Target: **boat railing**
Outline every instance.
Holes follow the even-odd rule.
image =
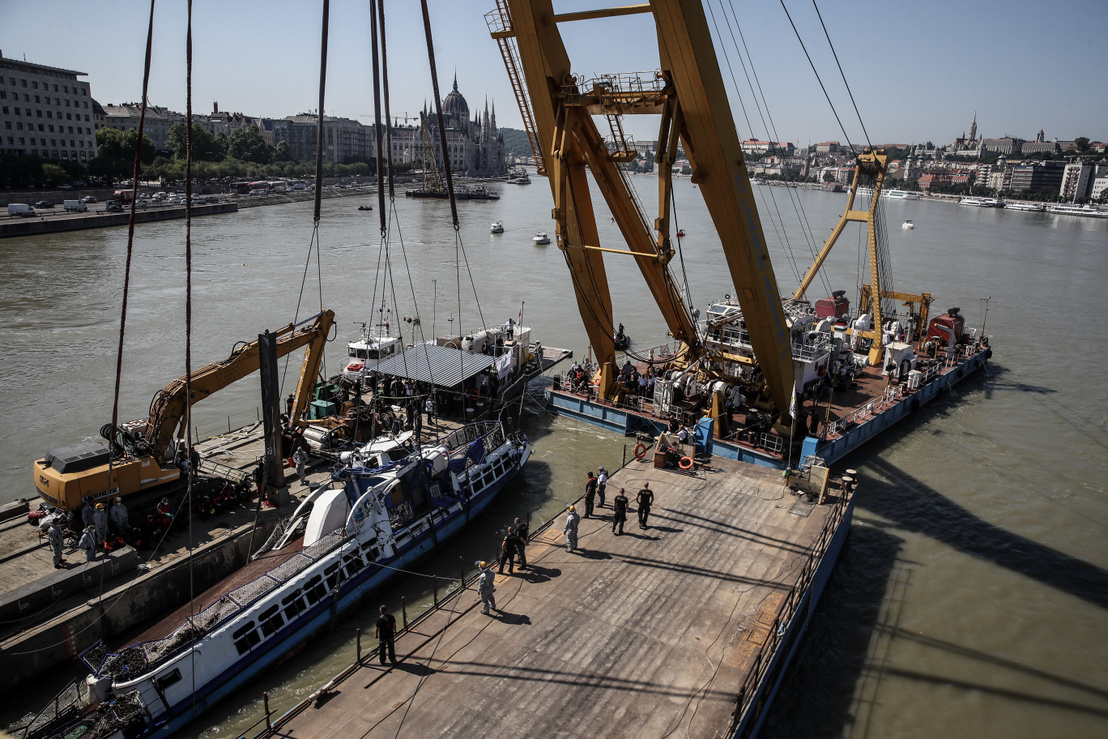
[[[846,484],[841,484],[839,494],[832,503],[833,508],[827,518],[811,551],[811,556],[806,559],[799,577],[786,596],[779,615],[774,621],[741,686],[736,699],[737,704],[729,734],[734,735],[748,709],[759,696],[758,686],[763,685],[790,626],[806,596],[810,598],[809,588],[816,572],[839,526],[854,490]],[[749,736],[755,727],[749,723],[743,736]],[[812,604],[808,599],[809,616]]]
[[[467,451],[470,444],[479,439],[485,439],[485,450],[489,451],[498,447],[506,441],[505,429],[501,423],[494,421],[486,421],[467,424],[446,434],[435,441],[434,445],[445,446],[449,451],[449,456],[452,458],[464,455]]]
[[[69,714],[73,714],[83,706],[89,704],[89,685],[83,680],[74,680],[63,689],[36,715],[27,723],[21,726],[14,724],[7,728],[16,739],[25,739],[42,733],[48,726]]]

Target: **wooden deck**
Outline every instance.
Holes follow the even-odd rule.
[[[387,736],[484,736],[493,726],[497,736],[596,737],[688,736],[715,737],[726,733],[741,685],[835,508],[809,505],[784,488],[779,472],[714,458],[712,466],[687,473],[655,469],[644,462],[634,462],[614,475],[608,485],[608,506],[621,486],[626,488],[633,507],[623,536],[612,535],[609,506],[580,524],[580,552],[566,552],[562,518],[535,535],[526,553],[531,571],[498,577],[496,599],[500,613],[482,616],[472,585],[397,640],[398,668],[378,667],[374,643],[365,661],[322,698],[287,715],[270,734],[278,737]],[[648,529],[639,529],[634,497],[645,480],[656,493]]]

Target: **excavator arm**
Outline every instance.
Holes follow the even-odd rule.
[[[189,377],[181,377],[173,381],[155,395],[152,401],[145,436],[152,447],[155,458],[163,460],[173,439],[182,437],[187,430],[182,422],[188,408],[259,369],[259,344],[257,340],[241,345],[227,358],[194,371],[191,375],[191,396],[186,398]],[[289,324],[275,331],[277,356],[280,357],[307,345],[297,389],[292,423],[300,416],[310,397],[322,359],[322,350],[334,321],[334,311],[325,310],[315,316],[298,324]]]

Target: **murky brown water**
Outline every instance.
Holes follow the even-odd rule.
[[[955,304],[980,327],[984,297],[992,297],[986,330],[996,349],[989,376],[975,378],[845,464],[863,474],[853,533],[764,734],[774,737],[1108,736],[1108,500],[1105,481],[1108,405],[1100,370],[1108,363],[1101,291],[1108,268],[1108,222],[1040,214],[971,209],[935,202],[891,201],[885,204],[898,291],[932,291],[940,310]],[[0,362],[0,502],[33,495],[29,464],[50,445],[93,436],[110,417],[126,229],[1,241]],[[192,225],[195,254],[194,366],[225,357],[235,343],[293,320],[312,228],[310,204],[292,204],[200,219]],[[485,322],[501,322],[521,311],[544,345],[587,350],[562,257],[556,246],[533,246],[535,231],[552,231],[549,187],[540,177],[530,187],[502,186],[502,201],[460,203],[464,243]],[[153,393],[183,371],[183,223],[149,224],[138,228],[124,370],[122,418],[143,417]],[[486,519],[420,569],[446,578],[493,547],[493,530],[523,512],[544,520],[579,492],[584,470],[620,460],[626,440],[547,414],[530,403],[522,415],[537,452],[523,477],[501,495]],[[458,301],[455,243],[445,203],[399,200],[393,229],[395,305],[400,316],[416,313],[403,263],[405,253],[426,334],[482,322],[463,266],[463,298]],[[357,212],[358,198],[325,201],[320,233],[323,304],[338,313],[339,339],[328,352],[331,371],[385,289],[376,283],[378,213]],[[369,626],[369,615],[348,622],[216,709],[185,735],[230,736],[258,719],[263,689],[278,712],[314,690],[353,658],[353,628]],[[697,307],[730,290],[717,243],[709,238],[705,209],[689,180],[680,180],[676,194],[684,260]],[[663,324],[633,266],[608,259],[616,317],[641,347],[661,340]],[[196,407],[201,435],[254,418],[258,389],[252,377]],[[790,224],[787,243],[763,214],[780,284],[790,293],[798,278],[785,255],[795,253],[801,272],[811,260],[802,232]],[[810,242],[823,241],[845,200],[842,195],[795,191],[811,225]],[[828,266],[834,288],[857,294],[855,273],[863,239],[845,236]],[[430,599],[430,579],[408,577],[382,597],[395,606],[403,594],[415,611]],[[47,699],[65,671],[57,671],[14,699],[28,705]],[[321,298],[313,259],[301,317],[317,309]],[[795,210],[784,189],[759,188],[759,198],[772,194],[782,214]],[[619,246],[613,223],[600,223],[605,244]],[[652,199],[655,181],[643,177],[640,192]],[[488,224],[503,219],[506,233],[489,235]],[[913,232],[897,228],[906,217],[916,222]]]

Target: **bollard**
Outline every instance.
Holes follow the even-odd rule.
[[[408,621],[406,609],[406,596],[402,596],[401,600],[402,608],[402,616],[403,627],[406,631],[408,627]]]
[[[263,692],[263,699],[266,723],[267,731],[272,731],[271,715],[270,712],[269,703],[268,692]]]
[[[464,587],[465,583],[465,574],[464,561],[462,557],[459,557],[459,563],[460,587]]]
[[[627,462],[627,446],[626,443],[623,447],[623,451],[621,469],[626,466]]]
[[[360,664],[362,660],[361,630],[360,627],[356,629],[356,655],[357,663]]]
[[[438,596],[437,575],[433,575],[433,597],[434,607],[438,608]]]

